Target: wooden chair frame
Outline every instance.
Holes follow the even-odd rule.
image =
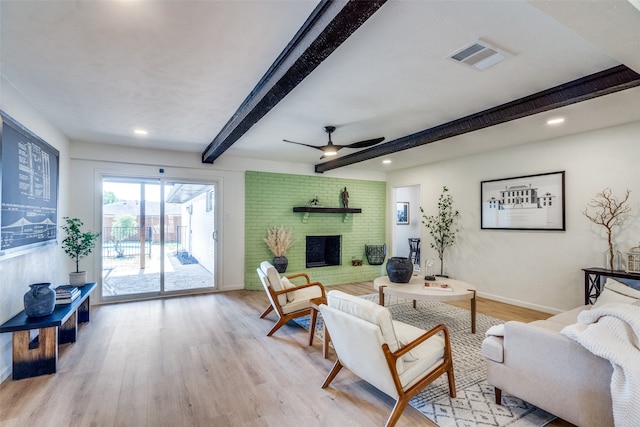
[[[396,424],[410,400],[427,386],[439,377],[446,372],[448,380],[449,391],[452,398],[456,398],[456,391],[452,357],[449,332],[445,325],[441,323],[395,352],[390,351],[388,344],[383,344],[382,348],[399,397],[385,425],[387,427],[391,427]],[[443,332],[445,341],[445,352],[443,362],[436,368],[430,372],[416,383],[405,390],[402,386],[400,380],[397,370],[397,360],[416,347],[439,332]],[[321,387],[326,388],[336,376],[343,366],[338,358]]]
[[[285,276],[289,280],[301,277],[305,277],[306,283],[291,289],[284,289],[280,291],[275,291],[269,283],[266,275],[258,268],[258,275],[268,291],[268,296],[271,304],[266,308],[260,316],[260,318],[264,318],[273,311],[278,316],[278,320],[267,334],[269,337],[281,327],[289,321],[296,318],[312,314],[312,308],[310,307],[287,314],[283,313],[277,297],[284,294],[305,288],[316,286],[321,288],[322,298],[326,298],[325,287],[319,282],[311,282],[309,276],[305,273],[301,273]],[[313,337],[315,329],[315,322],[310,324],[310,337]]]

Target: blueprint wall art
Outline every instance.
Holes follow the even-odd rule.
[[[57,232],[57,215],[59,151],[18,123],[3,112],[0,112],[1,121],[0,144],[1,207],[0,214],[0,257],[15,256],[42,246],[56,244]]]

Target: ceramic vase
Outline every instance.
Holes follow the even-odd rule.
[[[403,257],[392,257],[387,261],[386,268],[388,277],[391,282],[396,283],[408,283],[410,280],[413,273],[413,264],[411,259]]]
[[[37,283],[29,285],[31,289],[24,295],[24,304],[25,312],[28,317],[40,317],[49,315],[54,311],[56,295],[54,290],[50,288],[51,283]]]
[[[288,259],[284,256],[280,256],[278,257],[274,257],[272,263],[276,270],[277,272],[281,274],[285,272],[288,266]]]

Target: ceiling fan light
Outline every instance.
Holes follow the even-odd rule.
[[[325,156],[333,156],[337,155],[337,151],[332,149],[329,150],[323,151]]]

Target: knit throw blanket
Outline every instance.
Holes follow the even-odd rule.
[[[614,420],[616,427],[627,427],[640,426],[640,307],[629,304],[618,304],[606,304],[598,308],[581,312],[578,317],[578,323],[566,327],[562,330],[563,334],[579,343],[590,352],[609,361],[612,365],[611,391]]]

